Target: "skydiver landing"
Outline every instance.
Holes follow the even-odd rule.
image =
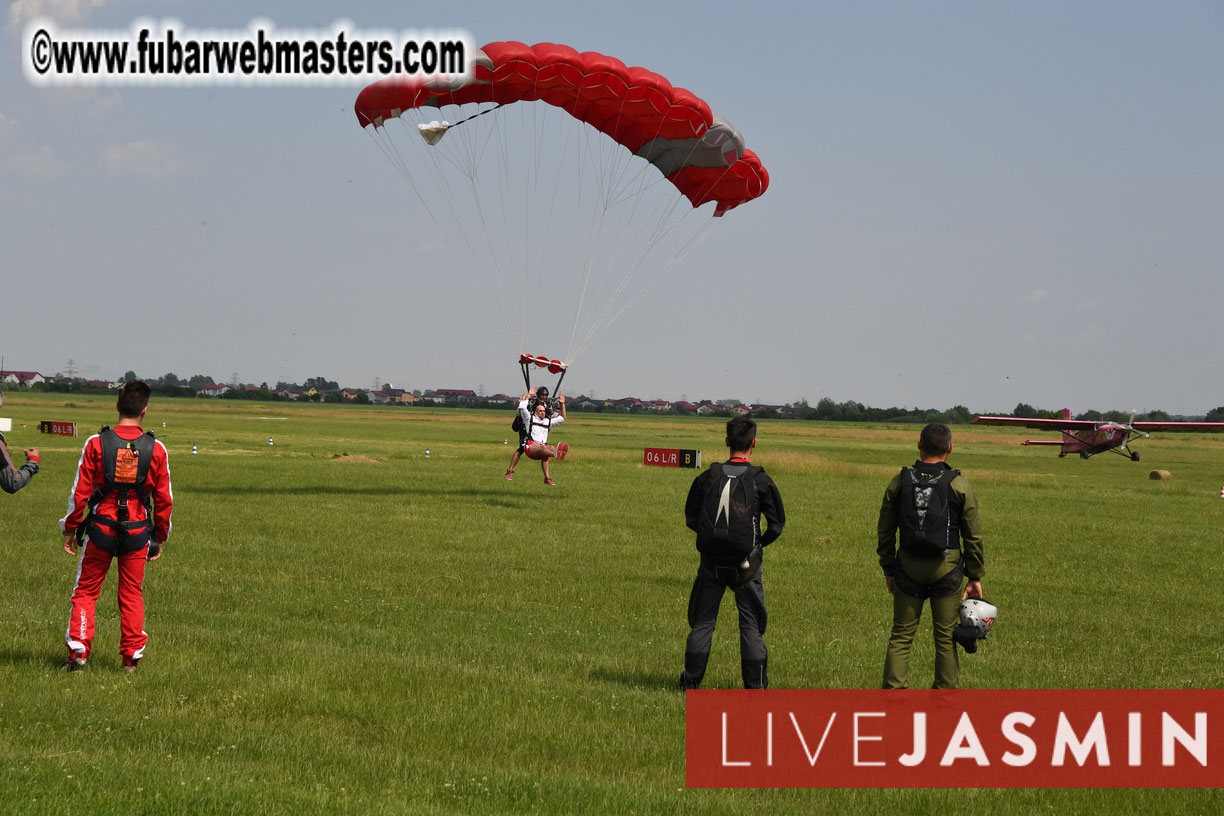
[[[566,421],[566,407],[564,394],[558,392],[555,411],[549,401],[547,388],[529,390],[528,397],[519,403],[518,409],[523,429],[520,433],[520,443],[512,458],[510,466],[505,475],[508,480],[512,480],[515,466],[523,454],[531,459],[540,461],[546,485],[555,485],[550,476],[549,461],[552,457],[562,461],[568,453],[569,446],[565,443],[554,446],[547,443],[550,428]]]

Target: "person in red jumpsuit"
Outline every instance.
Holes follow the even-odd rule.
[[[157,560],[170,534],[173,499],[166,447],[140,427],[147,411],[150,389],[144,382],[132,381],[121,387],[116,406],[120,417],[113,429],[104,428],[86,441],[69,498],[67,514],[60,520],[64,550],[71,556],[80,553],[65,642],[71,655],[63,668],[73,671],[84,668],[93,648],[95,606],[112,561],[118,561],[118,601],[121,629],[119,648],[124,670],[133,671],[143,655],[149,637],[144,630],[143,580],[147,561]]]

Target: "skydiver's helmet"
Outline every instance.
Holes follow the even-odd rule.
[[[535,395],[530,402],[529,409],[531,413],[534,413],[536,406],[542,403],[545,407],[545,416],[551,416],[553,412],[553,404],[549,397],[549,391],[547,387],[541,386],[537,390]]]
[[[960,625],[954,630],[954,640],[964,648],[967,653],[973,653],[977,651],[978,640],[987,638],[997,615],[997,607],[980,598],[971,598],[962,602],[959,609]]]

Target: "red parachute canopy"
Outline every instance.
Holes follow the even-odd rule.
[[[543,43],[532,46],[517,42],[496,42],[487,44],[471,60],[471,76],[453,80],[397,76],[374,83],[360,92],[354,109],[361,126],[381,127],[384,121],[409,109],[475,103],[509,104],[522,101],[541,101],[562,109],[604,133],[635,154],[651,162],[696,207],[711,201],[716,202],[715,217],[764,193],[770,178],[757,156],[744,146],[743,138],[729,122],[712,114],[706,102],[685,89],[673,87],[665,77],[641,67],[628,67],[615,58],[594,52],[580,52],[566,45]]]

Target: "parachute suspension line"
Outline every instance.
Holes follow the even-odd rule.
[[[530,149],[527,157],[525,182],[523,186],[524,204],[522,211],[525,242],[523,257],[524,310],[534,322],[534,305],[544,300],[542,291],[545,271],[548,266],[551,231],[560,180],[564,174],[566,155],[568,151],[568,138],[564,141],[561,153],[551,161],[546,161],[545,148],[549,122],[558,113],[551,104],[520,106],[522,112],[520,119],[524,135],[528,134]],[[540,212],[544,213],[543,235],[532,229],[532,224],[540,224]],[[551,186],[541,178],[546,167],[553,173]],[[557,134],[568,137],[571,128],[557,127]]]
[[[504,325],[502,333],[514,347],[521,347],[525,339],[525,329],[517,322],[500,260],[482,202],[479,168],[491,145],[497,150],[502,140],[494,139],[501,117],[493,117],[493,126],[484,133],[479,130],[468,129],[459,133],[456,148],[461,154],[453,164],[468,181],[466,188],[479,215],[491,264],[482,262],[474,246],[470,247],[474,262],[498,308]],[[452,188],[449,179],[439,166],[438,183],[449,195]],[[470,245],[470,238],[462,226],[463,221],[455,211],[451,212]],[[498,109],[501,105],[464,118],[463,122],[470,121],[478,116]],[[504,188],[499,179],[499,188]]]
[[[588,236],[586,259],[584,270],[583,281],[574,313],[574,319],[567,354],[571,363],[575,360],[579,350],[575,344],[575,339],[590,285],[599,241],[602,234],[605,217],[608,211],[604,208],[597,208],[592,215],[592,228]]]
[[[509,173],[508,152],[502,132],[507,124],[505,120],[511,112],[492,118],[490,136],[496,158],[496,172],[490,174],[497,184],[497,200],[504,237],[505,245],[500,252],[494,247],[490,236],[490,250],[499,271],[499,283],[512,330],[514,350],[521,354],[525,344],[529,319],[522,306],[521,287],[514,273],[517,252],[515,248],[516,232],[509,227],[511,206],[507,199],[507,191],[514,190]],[[500,278],[502,267],[500,256],[504,251],[506,258],[505,278]],[[480,207],[480,200],[475,200],[476,207]]]
[[[609,258],[598,277],[594,276],[599,248],[602,241],[609,209],[607,205],[607,194],[616,171],[616,152],[609,156],[609,151],[625,150],[621,145],[597,137],[594,150],[589,139],[593,127],[585,132],[588,137],[585,142],[591,166],[598,171],[594,174],[599,182],[598,190],[600,206],[592,209],[592,228],[589,232],[583,278],[571,333],[570,362],[574,360],[580,351],[575,345],[575,340],[588,296],[597,295],[604,287],[615,260],[614,256]],[[631,225],[626,222],[622,231],[621,242]],[[616,146],[610,148],[609,143]]]
[[[608,314],[621,314],[633,300],[636,294],[617,307],[636,272],[649,255],[658,239],[647,246],[639,259],[629,259],[630,272],[620,277],[616,286],[609,283],[628,236],[634,231],[639,208],[637,200],[627,214],[618,215],[620,227],[618,238],[615,230],[609,233],[607,218],[625,198],[634,181],[650,172],[649,162],[643,162],[639,169],[627,178],[626,167],[631,167],[636,156],[619,144],[595,137],[600,150],[591,150],[591,129],[585,131],[588,158],[599,184],[598,226],[591,229],[581,291],[571,332],[570,362],[574,361],[589,345],[597,334],[609,325]],[[583,320],[586,301],[592,297],[605,305],[602,313],[587,323],[585,331],[580,335],[578,330]],[[596,265],[601,244],[606,234],[611,236],[607,240],[610,251],[596,274]],[[672,210],[684,198],[678,194],[672,198]],[[611,295],[603,298],[602,291],[611,285]],[[639,193],[652,185],[640,182]],[[659,236],[657,223],[652,229]]]
[[[637,210],[637,206],[641,199],[642,194],[647,187],[647,177],[643,174],[647,166],[652,166],[651,162],[647,161],[639,170],[637,176],[639,180],[638,190],[634,195],[635,201],[630,216],[631,219]],[[661,134],[664,120],[661,117],[656,127],[655,139],[659,138]]]
[[[618,208],[623,201],[633,198],[633,203],[627,212],[620,215],[621,230],[619,235],[612,243],[601,278],[601,287],[614,278],[613,269],[631,232],[635,230],[642,194],[650,185],[644,181],[653,168],[649,162],[643,161],[634,173],[628,174],[626,169],[631,167],[635,155],[626,149],[622,153],[618,152],[608,177],[607,190],[604,200],[604,212],[610,212]],[[582,338],[576,345],[576,354],[580,354],[609,323],[607,317],[622,299],[635,274],[653,250],[653,244],[647,244],[638,258],[629,258],[630,268],[626,274],[619,276],[609,295],[602,299],[604,310],[590,322]],[[637,193],[629,192],[635,180],[639,180]],[[633,301],[631,296],[617,312],[621,312]],[[645,224],[657,223],[651,217]]]
[[[500,287],[494,285],[464,224],[456,208],[456,198],[448,176],[442,165],[442,159],[471,181],[474,175],[471,163],[473,152],[472,143],[461,138],[450,143],[459,153],[452,157],[447,150],[437,151],[432,148],[423,147],[417,139],[409,137],[408,142],[424,153],[424,165],[431,169],[435,182],[472,260],[472,264],[480,275],[491,295],[496,294]],[[445,237],[454,251],[459,252],[450,231],[442,228],[425,196],[418,189],[418,194],[441,235]],[[506,325],[510,325],[504,302],[497,304]],[[409,128],[409,122],[401,122],[405,128]],[[422,115],[418,109],[417,116]]]
[[[540,169],[543,165],[539,121],[544,105],[520,106],[523,131],[527,133],[530,147],[523,170],[525,174],[523,187],[522,232],[524,236],[523,264],[524,309],[532,323],[535,319],[533,305],[537,300],[536,294],[542,285],[542,262],[533,279],[532,274],[531,245],[532,232],[530,226],[535,222],[534,213],[538,194]],[[534,85],[538,91],[538,72]],[[530,113],[530,121],[525,121]]]
[[[542,238],[540,262],[538,266],[539,274],[542,275],[544,263],[543,253],[549,244],[561,179],[569,151],[570,141],[575,128],[564,126],[564,122],[559,115],[556,119],[558,123],[558,130],[563,138],[562,149],[558,160],[554,167],[553,183],[548,212],[544,232]]]
[[[607,191],[605,195],[604,204],[605,210],[613,205],[613,200],[616,196],[616,191],[620,185],[619,180],[623,173],[623,167],[620,161],[622,154],[618,152],[613,155],[613,166],[609,175]],[[619,128],[628,96],[621,98],[617,111],[616,118],[612,128],[614,132]],[[624,153],[630,153],[626,147]]]
[[[592,343],[599,333],[611,327],[625,311],[629,309],[640,295],[644,292],[665,272],[677,266],[699,245],[712,233],[716,222],[714,218],[709,218],[675,255],[659,267],[642,285],[639,289],[621,302],[618,308],[613,311],[617,304],[616,299],[610,299],[607,307],[584,336],[574,356],[582,353]],[[647,251],[639,260],[627,276],[625,282],[635,277],[649,255]],[[667,232],[676,229],[680,222],[676,222]]]
[[[390,163],[414,191],[436,229],[438,234],[446,238],[454,251],[458,251],[450,232],[442,227],[434,208],[417,180],[409,169],[409,165],[401,153],[387,126],[389,122],[384,122],[384,126],[374,129],[377,133],[370,133],[371,139],[385,155]],[[444,198],[452,217],[459,226],[460,232],[477,268],[482,269],[473,246],[454,210],[454,205],[447,185],[444,189]],[[436,157],[429,154],[425,167],[433,167],[436,175],[445,181],[445,176]],[[409,124],[400,117],[400,125],[407,128]],[[408,144],[417,144],[416,139],[407,139]],[[486,275],[486,286],[490,285]]]
[[[478,185],[475,179],[469,179],[470,188],[482,228],[485,234],[486,243],[491,259],[497,281],[497,289],[503,305],[503,311],[511,325],[512,332],[514,323],[510,320],[508,307],[509,301],[504,281],[499,253],[495,247],[485,210],[480,198]],[[512,342],[517,341],[519,338],[511,338]]]
[[[666,271],[676,266],[710,233],[713,219],[708,219],[695,235],[669,259],[665,260],[641,286],[631,290],[643,266],[658,244],[664,240],[698,211],[693,210],[675,218],[676,210],[688,200],[677,191],[675,195],[671,196],[662,216],[657,213],[664,206],[662,202],[647,216],[645,224],[654,224],[644,249],[621,280],[612,295],[605,300],[605,309],[589,326],[582,339],[576,343],[572,359],[585,350],[598,334],[612,325],[655,280]],[[636,215],[641,196],[635,197],[632,216]],[[641,185],[640,193],[646,189],[648,185]],[[625,295],[626,290],[630,290],[629,295]]]

